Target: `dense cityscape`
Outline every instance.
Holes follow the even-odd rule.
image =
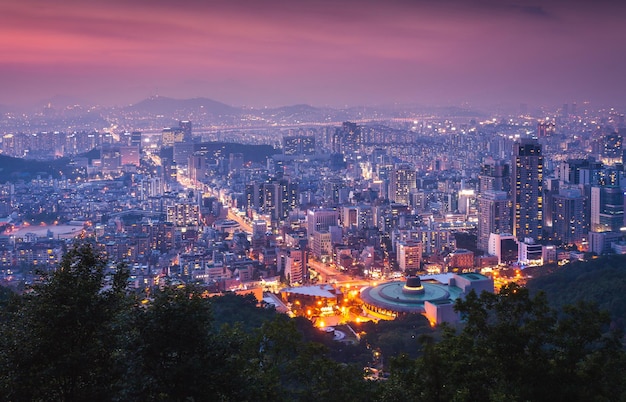
[[[3,282],[14,287],[36,282],[39,270],[54,270],[75,237],[92,241],[113,266],[122,261],[131,268],[130,286],[141,290],[171,282],[202,284],[210,294],[227,291],[256,292],[257,298],[289,314],[306,316],[317,326],[343,324],[357,320],[391,319],[406,313],[423,312],[433,324],[459,320],[451,311],[454,300],[473,288],[493,290],[512,280],[521,283],[539,267],[611,253],[625,253],[622,137],[626,131],[623,112],[613,109],[592,109],[592,105],[572,103],[553,110],[529,111],[525,104],[515,115],[488,115],[470,110],[450,109],[428,114],[407,108],[390,111],[331,111],[307,107],[285,108],[271,112],[248,110],[239,116],[241,124],[206,125],[207,115],[199,128],[192,120],[171,119],[169,128],[151,128],[147,116],[114,110],[98,117],[109,122],[107,129],[5,133],[0,144],[3,156],[31,161],[60,160],[64,165],[56,172],[13,172],[4,176],[1,195],[2,228],[0,264]],[[433,287],[433,299],[422,295],[395,303],[385,299],[383,284],[416,275]],[[164,103],[177,108],[173,114],[193,116],[199,113],[189,107],[189,102],[155,97],[142,102],[144,110],[159,109]],[[79,113],[68,122],[62,111],[48,104],[43,112],[60,125],[88,126]],[[327,122],[341,113],[359,114],[359,121]],[[4,116],[6,121],[24,124],[32,118]],[[209,100],[195,100],[194,106],[201,111]],[[161,110],[154,110],[156,124],[164,120]],[[207,107],[205,114],[220,113]],[[473,275],[461,289],[459,283]]]
[[[221,1],[25,0],[0,3],[0,300],[0,401],[336,401],[340,402],[453,401],[626,401],[626,126],[624,94],[626,3],[611,1],[512,0],[384,1]]]

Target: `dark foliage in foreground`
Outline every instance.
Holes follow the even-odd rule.
[[[552,307],[560,309],[567,305],[575,304],[580,301],[596,302],[600,309],[608,311],[614,324],[623,329],[626,324],[626,298],[624,292],[626,288],[626,255],[609,255],[583,262],[578,261],[567,264],[548,275],[539,276],[529,281],[527,286],[532,293],[543,291],[546,295],[549,303]]]
[[[626,376],[623,370],[626,365],[626,359],[619,332],[608,332],[609,316],[599,311],[595,305],[582,303],[564,308],[560,314],[549,308],[543,293],[531,298],[527,289],[513,284],[503,288],[499,294],[483,293],[479,296],[472,292],[464,301],[457,302],[457,309],[467,318],[463,329],[458,332],[449,328],[445,330],[442,341],[436,343],[423,338],[424,356],[416,360],[400,357],[393,362],[391,380],[384,388],[383,400],[458,401],[598,401],[624,400],[626,396]]]
[[[120,265],[112,277],[105,276],[105,264],[88,245],[80,245],[66,254],[59,268],[22,297],[3,293],[0,305],[0,400],[15,401],[264,401],[328,401],[409,400],[427,401],[524,400],[618,400],[626,395],[625,374],[626,361],[619,334],[607,331],[608,315],[585,303],[557,311],[550,309],[543,295],[531,297],[526,289],[512,285],[498,294],[471,294],[457,306],[467,320],[461,330],[446,329],[440,341],[422,335],[421,344],[417,342],[423,322],[418,318],[387,325],[401,332],[414,331],[410,337],[389,338],[399,346],[409,341],[421,346],[419,357],[403,356],[391,359],[391,376],[388,381],[365,381],[361,367],[338,363],[329,357],[328,349],[320,344],[304,341],[298,328],[306,324],[266,310],[256,310],[253,299],[231,296],[215,299],[202,298],[202,293],[192,287],[166,287],[153,293],[149,303],[142,303],[126,290],[128,271]]]
[[[373,397],[375,384],[363,382],[362,368],[336,363],[327,356],[327,350],[320,345],[304,342],[293,321],[282,315],[256,311],[265,321],[249,316],[252,307],[250,298],[230,296],[218,301],[202,297],[200,291],[190,287],[166,287],[154,293],[151,301],[145,305],[127,294],[126,289],[128,271],[121,265],[105,287],[104,263],[88,245],[82,245],[65,254],[60,268],[24,296],[2,298],[6,301],[0,305],[0,400],[15,401],[51,400],[68,401],[155,401],[199,401],[316,400],[320,395],[325,400],[361,401]],[[241,312],[246,323],[241,324],[231,316]],[[218,313],[220,322],[215,321],[214,310]]]

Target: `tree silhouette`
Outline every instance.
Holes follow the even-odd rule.
[[[105,261],[99,257],[89,245],[82,244],[66,252],[57,271],[43,277],[42,283],[34,285],[31,290],[7,311],[1,327],[2,353],[0,360],[2,395],[8,400],[102,400],[112,395],[117,373],[116,354],[118,337],[123,329],[115,324],[115,318],[125,305],[125,285],[128,272],[123,266],[119,266],[115,273],[112,287],[103,291]]]
[[[463,300],[457,301],[456,308],[465,319],[461,331],[449,327],[445,329],[442,341],[437,344],[423,338],[423,356],[414,360],[404,357],[393,360],[391,381],[384,387],[383,400],[414,399],[429,401],[565,400],[618,400],[626,395],[626,378],[622,370],[617,369],[626,363],[624,350],[619,340],[620,334],[610,331],[608,315],[600,312],[595,305],[582,303],[565,309],[562,313],[549,308],[545,296],[540,293],[531,298],[527,289],[512,283],[502,288],[499,294],[484,292],[479,296],[472,292]]]

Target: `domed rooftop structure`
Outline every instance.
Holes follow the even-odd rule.
[[[366,308],[375,313],[394,317],[399,314],[408,313],[424,313],[424,301],[431,301],[446,300],[451,297],[446,285],[428,282],[422,282],[419,277],[410,277],[405,281],[395,281],[382,284],[377,286],[364,288],[361,293],[361,298]]]
[[[411,294],[416,295],[425,293],[425,289],[422,285],[419,276],[412,276],[407,278],[406,283],[402,291],[405,294]]]
[[[362,288],[360,296],[366,311],[381,318],[392,319],[400,315],[415,313],[425,313],[425,303],[428,302],[435,305],[452,304],[457,298],[462,297],[472,289],[479,291],[485,290],[493,292],[493,281],[483,275],[475,273],[471,274],[445,274],[428,277],[424,280],[417,276],[407,277],[406,281],[401,280],[384,283],[376,286]]]

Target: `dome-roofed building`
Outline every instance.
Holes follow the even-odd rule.
[[[402,280],[384,283],[377,286],[362,288],[361,293],[361,299],[366,312],[380,319],[393,319],[404,314],[424,314],[433,323],[458,321],[458,316],[453,310],[454,301],[465,296],[473,289],[478,293],[483,291],[494,292],[493,279],[478,273],[467,273],[465,274],[451,274],[431,275],[422,277],[414,276],[407,277],[406,281]]]

